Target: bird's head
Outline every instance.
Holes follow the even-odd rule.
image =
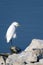
[[[21,25],[17,22],[13,22],[13,25],[17,27]]]

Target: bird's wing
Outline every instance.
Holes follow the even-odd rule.
[[[9,43],[13,36],[15,29],[15,27],[11,25],[8,29],[6,34],[6,38],[8,44]]]
[[[13,38],[16,38],[16,32],[13,36]]]

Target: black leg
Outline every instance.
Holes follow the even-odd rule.
[[[11,48],[12,46],[12,38],[10,42],[11,44]]]

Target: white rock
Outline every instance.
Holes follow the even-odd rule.
[[[40,56],[41,54],[41,49],[35,48],[30,51],[37,56]]]
[[[0,65],[5,65],[5,64],[4,60],[2,56],[0,56]]]
[[[43,47],[43,40],[35,39],[33,39],[31,43],[25,50],[25,51],[29,51],[33,49],[34,48],[42,49]]]
[[[17,60],[18,56],[18,54],[12,54],[11,56],[10,54],[6,60],[6,64],[11,64],[15,61]]]
[[[12,64],[18,64],[18,65],[23,63],[24,62],[28,63],[29,65],[29,62],[37,62],[37,55],[32,51],[27,52],[29,51],[23,51],[22,53],[18,54],[13,54],[8,57],[6,61],[7,65],[9,63],[10,64],[14,63]]]
[[[9,63],[9,65],[13,63],[13,65],[24,65],[26,64],[24,62],[28,63],[26,65],[29,65],[29,62],[30,64],[31,65],[32,65],[30,62],[37,62],[37,55],[38,57],[41,53],[43,56],[43,50],[40,49],[43,49],[43,40],[35,39],[33,39],[30,45],[22,52],[18,54],[13,54],[9,56],[8,57],[6,61],[6,64],[8,65]],[[40,63],[41,62],[42,64],[43,59],[42,62],[41,59],[39,63],[35,63],[35,65],[39,65]],[[35,49],[35,50],[34,51],[34,49]]]
[[[39,62],[42,63],[43,63],[43,59],[40,59]]]
[[[28,63],[31,62],[37,62],[37,58],[36,54],[32,54],[34,53],[30,51],[30,52],[25,51],[21,53],[19,57]]]
[[[25,65],[25,64],[22,59],[19,59],[15,61],[14,60],[13,65]]]
[[[18,54],[15,54],[11,55],[7,58],[6,63],[6,65],[25,65],[22,59],[20,58],[19,58]]]

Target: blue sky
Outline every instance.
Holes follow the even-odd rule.
[[[18,28],[17,31],[17,37],[14,41],[14,38],[12,42],[13,44],[14,45],[20,47],[21,49],[25,49],[29,44],[33,38],[43,39],[43,0],[0,0],[0,52],[9,52],[10,42],[8,45],[6,42],[5,36],[7,29],[12,22],[14,21],[18,21],[21,25],[22,26]]]

